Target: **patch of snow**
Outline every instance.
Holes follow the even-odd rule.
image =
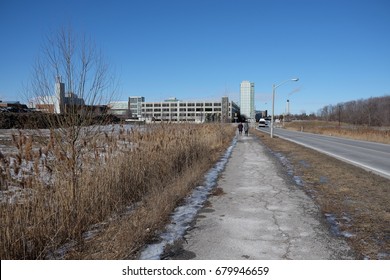
[[[297,185],[301,187],[305,186],[304,185],[303,181],[300,176],[298,176],[294,175],[293,178],[296,184]]]
[[[340,226],[340,222],[339,222],[334,214],[326,213],[328,214],[325,214],[326,219],[330,225],[330,229],[333,234],[337,236],[341,236],[346,238],[350,238],[356,235],[347,231],[341,231]],[[341,219],[346,219],[346,221],[350,220],[350,218],[345,216]]]
[[[277,158],[287,170],[288,175],[290,175],[293,179],[294,180],[296,185],[300,187],[302,187],[304,186],[304,182],[300,176],[294,175],[293,167],[289,160],[283,154],[279,153],[275,153],[271,150],[269,150],[270,152],[274,154]]]
[[[171,223],[167,225],[164,232],[160,236],[160,242],[147,245],[145,249],[141,253],[140,259],[144,260],[147,259],[160,259],[166,245],[171,244],[183,237],[198,212],[202,207],[210,192],[215,187],[219,175],[224,169],[233,149],[237,142],[237,138],[234,138],[232,143],[219,161],[205,174],[203,185],[196,187],[193,191],[190,196],[187,197],[184,204],[176,208],[171,216]]]
[[[56,250],[47,254],[46,257],[47,260],[59,260],[63,259],[66,253],[68,252],[77,245],[77,242],[75,241],[71,241],[66,243]]]

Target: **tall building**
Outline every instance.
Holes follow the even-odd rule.
[[[255,115],[254,94],[254,83],[252,83],[248,81],[242,81],[240,85],[240,106],[241,116],[244,116],[245,118],[254,120],[255,119]]]
[[[55,96],[56,98],[54,104],[54,112],[58,114],[62,113],[64,112],[65,96],[65,85],[66,84],[62,83],[60,75],[56,77],[55,88]]]

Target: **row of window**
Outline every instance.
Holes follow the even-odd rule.
[[[176,117],[178,114],[181,117],[191,116],[193,117],[197,116],[198,117],[205,117],[205,114],[199,113],[183,113],[175,114],[159,113],[155,114],[147,113],[142,115],[147,118],[150,117]]]
[[[221,108],[204,108],[206,109],[198,108],[190,108],[184,109],[186,108],[180,108],[179,111],[182,112],[203,112],[203,111],[207,112],[211,112],[213,111],[218,112],[222,110]],[[142,110],[144,112],[176,112],[178,111],[177,108],[168,109],[162,108],[164,109],[158,108],[147,108]]]
[[[144,102],[145,99],[143,98],[129,98],[129,102],[131,103],[135,103]]]
[[[179,103],[179,107],[209,107],[214,106],[216,107],[221,106],[221,103]],[[178,104],[176,103],[145,103],[147,104],[142,104],[142,107],[177,107]]]

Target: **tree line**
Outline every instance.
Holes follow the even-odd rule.
[[[319,110],[317,116],[323,120],[330,121],[337,121],[351,124],[356,125],[379,126],[390,126],[390,95],[379,97],[373,97],[366,99],[355,100],[337,104],[338,105],[328,105]]]

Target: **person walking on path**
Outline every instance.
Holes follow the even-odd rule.
[[[243,124],[240,122],[238,125],[239,136],[240,134],[241,136],[243,128]]]
[[[344,239],[333,235],[323,220],[323,216],[314,202],[303,190],[295,185],[282,174],[282,166],[276,162],[263,146],[255,134],[245,138],[239,137],[225,168],[217,182],[217,188],[222,188],[222,194],[210,196],[204,208],[200,210],[192,228],[187,231],[179,247],[169,259],[228,260],[292,259],[309,260],[354,259],[354,254]]]
[[[246,121],[244,124],[244,131],[246,136],[248,136],[249,129],[249,125]]]

